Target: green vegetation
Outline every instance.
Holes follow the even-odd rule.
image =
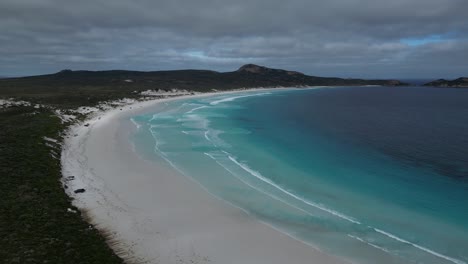
[[[0,109],[0,249],[0,263],[94,263],[98,264],[113,263],[122,263],[121,259],[110,250],[101,234],[84,220],[80,212],[71,205],[71,199],[64,192],[61,185],[60,151],[60,146],[53,142],[46,141],[44,137],[60,140],[60,133],[65,127],[51,111],[46,109],[35,109],[31,107],[12,107],[5,109]],[[69,208],[77,212],[68,212]]]

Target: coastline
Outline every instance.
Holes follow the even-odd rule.
[[[128,138],[135,127],[130,120],[123,120],[142,111],[154,110],[164,102],[191,97],[183,96],[136,103],[97,114],[89,120],[72,126],[65,140],[61,158],[64,183],[68,185],[67,194],[74,198],[74,205],[88,214],[92,222],[101,230],[111,234],[116,243],[112,243],[112,248],[123,258],[145,263],[323,263],[344,263],[337,258],[327,255],[303,243],[260,222],[239,209],[215,198],[192,180],[180,174],[164,162],[147,161],[134,152]],[[75,189],[85,188],[85,193],[74,193]],[[192,95],[193,96],[210,96],[211,94]],[[69,176],[74,176],[74,180],[69,180]]]

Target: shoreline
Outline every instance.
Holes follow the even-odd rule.
[[[176,171],[168,164],[146,160],[134,151],[128,137],[136,127],[129,121],[123,119],[142,112],[154,110],[165,102],[198,96],[203,97],[222,93],[217,92],[139,102],[99,113],[88,120],[71,126],[64,141],[61,158],[63,181],[69,187],[64,191],[74,199],[73,204],[81,210],[86,211],[92,222],[102,231],[112,234],[112,249],[124,259],[147,263],[324,263],[344,263],[344,261],[324,253],[254,218],[243,211],[210,194],[199,184]],[[85,189],[85,193],[74,193],[74,189]],[[249,90],[237,90],[223,93],[245,92]],[[268,89],[252,89],[258,91]]]

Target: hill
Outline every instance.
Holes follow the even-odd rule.
[[[336,86],[345,86],[375,85],[394,86],[405,85],[401,82],[396,80],[371,80],[334,78],[310,76],[298,72],[269,68],[252,64],[247,64],[232,72],[219,72],[207,70],[189,70],[155,71],[148,72],[119,70],[101,71],[80,71],[64,70],[54,74],[16,78],[0,79],[0,97],[14,97],[26,100],[32,100],[52,104],[66,104],[83,105],[83,98],[88,98],[89,104],[93,104],[100,101],[124,97],[128,97],[130,93],[153,89],[183,89],[202,92],[215,90],[224,90],[240,88],[273,87]]]
[[[468,77],[463,77],[453,80],[449,80],[441,79],[429,82],[429,83],[424,84],[424,86],[443,87],[460,88],[468,88]]]

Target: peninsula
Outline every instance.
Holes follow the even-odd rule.
[[[461,77],[459,78],[454,80],[450,80],[440,79],[429,82],[423,85],[426,86],[439,87],[458,88],[468,88],[468,77]]]

